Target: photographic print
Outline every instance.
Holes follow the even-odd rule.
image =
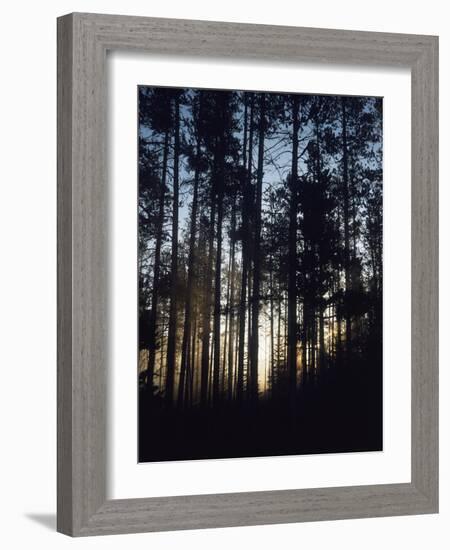
[[[382,98],[254,91],[241,91],[138,86],[138,302],[139,333],[138,378],[139,408],[138,462],[370,451],[382,450],[383,159]]]

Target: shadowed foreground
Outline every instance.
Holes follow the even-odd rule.
[[[140,397],[139,462],[178,460],[265,456],[382,450],[382,423],[381,376],[373,366],[358,364],[338,374],[328,372],[321,376],[320,382],[308,380],[297,392],[294,414],[286,398],[260,399],[256,405],[246,401],[239,405],[234,402],[223,402],[211,408],[194,407],[188,410],[166,409],[162,400],[156,398],[150,406],[143,389]]]
[[[139,158],[139,321],[140,461],[150,461],[378,450],[382,449],[382,374],[383,206],[382,98],[376,97],[348,97],[250,91],[212,90],[139,86]]]

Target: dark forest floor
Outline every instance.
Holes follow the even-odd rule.
[[[162,400],[157,397],[150,402],[145,392],[141,391],[139,398],[139,462],[288,455],[382,450],[382,383],[381,368],[374,369],[372,365],[360,363],[350,367],[327,371],[318,379],[302,384],[297,393],[295,407],[291,406],[286,392],[280,392],[279,398],[261,397],[256,404],[223,401],[209,408],[194,407],[182,410],[166,408]]]

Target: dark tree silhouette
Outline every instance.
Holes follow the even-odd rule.
[[[178,392],[178,404],[182,407],[186,394],[187,384],[186,386],[187,376],[192,380],[192,372],[193,364],[191,365],[189,361],[189,344],[192,333],[193,288],[194,282],[196,265],[195,264],[195,244],[197,233],[198,200],[200,173],[201,175],[201,141],[202,93],[195,99],[192,107],[194,114],[194,121],[192,127],[195,141],[194,150],[191,154],[190,158],[191,166],[194,172],[193,193],[191,212],[189,240],[188,269],[184,319],[183,335],[181,353],[180,378]],[[191,343],[195,348],[195,338]]]
[[[382,448],[382,301],[383,284],[382,145],[382,100],[375,98],[144,87],[139,87],[139,456],[141,461],[372,450]]]
[[[297,94],[292,97],[292,143],[291,172],[289,180],[289,249],[288,263],[289,265],[288,276],[288,339],[287,344],[288,348],[287,363],[289,374],[291,401],[295,394],[297,378],[297,283],[296,279],[297,271],[297,227],[298,193],[298,163],[299,129],[300,125],[299,114],[299,106],[300,98]]]
[[[166,399],[168,406],[172,405],[173,398],[176,361],[177,314],[178,271],[178,236],[179,214],[179,167],[180,145],[180,94],[175,92],[174,103],[174,150],[173,173],[173,198],[172,221],[170,288],[170,298],[169,321],[167,348],[167,366],[166,389]]]

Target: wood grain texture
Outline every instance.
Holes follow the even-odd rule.
[[[338,519],[438,512],[438,369],[437,346],[438,322],[438,192],[438,41],[436,37],[332,30],[86,14],[71,14],[58,19],[58,531],[75,536]],[[188,496],[108,501],[106,497],[106,387],[108,367],[108,187],[106,171],[106,52],[112,49],[132,49],[145,52],[183,56],[218,56],[294,63],[298,61],[411,67],[412,77],[412,483],[368,486]]]
[[[411,219],[412,281],[411,311],[412,371],[412,477],[414,486],[429,498],[437,510],[438,505],[438,293],[438,43],[436,39],[422,53],[412,67],[412,213]]]
[[[58,395],[57,416],[58,443],[57,448],[57,530],[64,532],[70,532],[72,521],[73,486],[72,481],[72,444],[71,440],[72,424],[72,385],[70,381],[72,369],[72,296],[71,288],[72,274],[71,254],[72,250],[72,233],[71,229],[72,209],[71,177],[72,161],[72,64],[71,57],[73,37],[71,19],[69,17],[58,20],[58,53],[57,66],[58,100],[57,109],[58,113],[57,130],[58,135],[57,170],[58,179],[57,196],[58,219],[57,224],[57,277],[58,281],[57,298],[57,360],[58,364],[57,375],[57,391]]]
[[[60,225],[59,244],[59,308],[65,327],[61,332],[58,344],[61,359],[59,365],[58,406],[61,418],[58,428],[59,448],[70,454],[70,462],[58,461],[58,475],[71,490],[59,490],[58,513],[64,525],[57,528],[72,534],[80,530],[106,500],[106,437],[107,301],[108,191],[106,183],[105,110],[106,103],[105,66],[104,50],[93,34],[88,32],[80,19],[74,15],[59,20],[58,37],[60,48],[58,65],[68,73],[66,82],[58,83],[61,106],[59,133],[60,188],[59,215]],[[69,513],[64,509],[69,501]]]

